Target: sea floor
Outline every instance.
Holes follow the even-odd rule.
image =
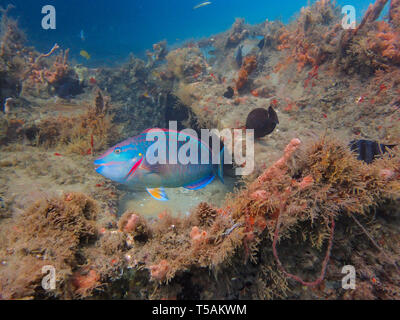
[[[118,206],[118,215],[122,215],[124,212],[133,211],[139,213],[148,218],[157,218],[160,213],[166,210],[176,215],[182,214],[187,216],[200,202],[205,202],[218,207],[224,203],[227,193],[234,191],[235,179],[229,177],[224,179],[224,185],[221,181],[215,180],[205,188],[194,191],[183,188],[165,188],[169,201],[158,201],[154,199],[144,190],[125,191],[125,194],[122,196]]]
[[[236,179],[229,177],[224,177],[224,183],[216,179],[210,184],[202,189],[194,191],[183,188],[166,188],[169,201],[158,201],[154,199],[143,189],[129,190],[125,187],[112,182],[104,178],[95,172],[92,162],[94,157],[90,156],[83,157],[66,155],[58,152],[50,152],[22,145],[16,145],[0,152],[0,164],[1,170],[0,179],[2,186],[1,195],[12,215],[17,214],[25,210],[39,198],[57,196],[70,192],[81,192],[92,196],[109,204],[112,210],[118,217],[127,211],[134,211],[143,215],[148,218],[156,218],[160,212],[167,210],[174,215],[189,214],[194,207],[203,201],[217,206],[222,206],[228,192],[234,192]],[[106,198],[111,196],[114,201],[111,205]]]
[[[289,298],[322,299],[399,298],[400,280],[392,276],[399,263],[399,149],[368,166],[349,151],[349,141],[361,139],[392,145],[400,145],[400,58],[398,54],[400,29],[399,22],[367,21],[358,32],[350,33],[340,29],[340,10],[329,1],[317,1],[288,25],[269,21],[252,26],[237,18],[231,29],[206,39],[186,43],[178,48],[169,48],[165,42],[155,44],[147,62],[132,55],[128,62],[115,67],[87,68],[68,60],[67,47],[48,57],[11,40],[23,37],[4,37],[7,49],[0,57],[0,66],[21,66],[10,73],[0,73],[0,82],[9,86],[4,92],[13,97],[0,117],[0,298],[55,298],[40,288],[42,264],[55,263],[61,271],[55,296],[66,299],[99,296],[99,287],[108,288],[107,297],[142,299],[161,298],[256,299]],[[203,189],[192,191],[183,188],[165,189],[170,201],[156,201],[144,190],[129,190],[96,173],[92,160],[110,147],[149,128],[168,128],[169,121],[175,121],[183,128],[244,131],[249,113],[256,108],[275,109],[279,122],[275,130],[254,142],[254,171],[247,177],[235,178],[227,172],[224,185],[217,179]],[[288,278],[277,258],[276,243],[287,270],[306,279],[318,279],[325,254],[330,259],[325,280],[312,288]],[[342,265],[350,263],[357,265],[361,290],[352,292],[340,290]],[[70,93],[73,98],[61,99],[57,88],[72,83],[87,83],[83,94]],[[211,45],[215,54],[212,58],[203,55],[202,50]],[[237,56],[242,44],[244,51],[240,67]],[[243,137],[233,135],[234,144],[244,143]],[[225,96],[229,88],[234,94]],[[15,272],[17,266],[25,272]]]

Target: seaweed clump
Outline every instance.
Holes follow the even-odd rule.
[[[262,219],[268,241],[272,247],[270,254],[274,257],[279,270],[287,277],[300,283],[304,286],[318,286],[324,281],[334,242],[335,229],[349,217],[355,221],[369,217],[372,208],[376,207],[386,199],[398,200],[400,196],[399,169],[399,158],[377,160],[373,165],[362,164],[343,144],[325,138],[311,144],[306,148],[296,152],[300,145],[300,141],[295,139],[286,149],[284,156],[268,169],[240,195],[233,200],[233,216],[235,220],[244,221],[250,230],[257,226],[257,220]],[[319,250],[325,247],[325,255],[316,259],[321,265],[321,272],[312,268],[316,280],[303,280],[307,270],[288,271],[278,254],[278,242],[285,242],[285,256],[299,244],[304,245],[307,238],[310,244],[305,246]],[[377,246],[387,265],[387,273],[397,272],[398,257],[396,251],[387,253]],[[342,248],[353,244],[355,234],[346,234],[346,239],[342,239]],[[289,258],[288,265],[298,265]],[[363,229],[368,237],[370,236],[367,230]],[[374,241],[371,246],[376,250]],[[252,254],[250,249],[248,255]]]
[[[229,274],[236,278],[229,266],[233,263],[238,270],[252,269],[258,275],[249,285],[248,292],[240,297],[282,298],[291,293],[294,298],[297,289],[301,291],[301,286],[295,286],[296,282],[307,287],[314,287],[313,294],[326,299],[329,295],[320,287],[324,282],[336,280],[335,272],[346,259],[353,259],[355,254],[345,248],[365,245],[365,239],[360,242],[359,222],[372,218],[371,208],[377,207],[388,199],[396,200],[400,199],[399,166],[398,157],[384,157],[369,165],[359,162],[346,145],[333,140],[323,138],[304,145],[296,138],[286,148],[284,156],[280,159],[253,182],[229,200],[224,207],[218,209],[202,203],[187,217],[173,217],[167,212],[160,213],[159,219],[146,225],[147,240],[135,239],[129,243],[130,249],[127,253],[128,267],[148,270],[150,279],[158,285],[158,298],[167,292],[179,294],[178,283],[182,290],[182,278],[186,273],[196,278],[203,278],[204,286],[216,286],[204,273],[211,270],[218,274]],[[383,249],[371,241],[371,254],[376,254],[377,249],[385,264],[385,272],[389,275],[397,271],[396,265],[399,261],[395,247]],[[363,234],[371,240],[380,234],[363,228]],[[347,256],[336,259],[331,253],[346,252]],[[142,221],[139,215],[129,214],[129,220]],[[338,290],[330,295],[342,298],[345,292]],[[386,276],[387,285],[394,285],[393,280]],[[268,289],[271,283],[275,283],[273,291]],[[378,270],[377,266],[371,265],[369,269]],[[201,297],[211,297],[202,292]],[[341,240],[335,244],[334,237]],[[301,257],[303,251],[306,258]]]
[[[287,57],[283,62],[278,65],[276,69],[286,67],[288,63],[295,61],[297,64],[297,72],[302,71],[304,67],[309,66],[313,67],[321,64],[329,58],[335,55],[337,49],[339,32],[342,28],[339,22],[339,12],[330,1],[321,0],[314,3],[311,7],[303,8],[298,19],[287,27],[282,27],[275,35],[278,39],[278,44],[277,49],[280,51],[288,51]]]
[[[113,116],[108,113],[110,108],[109,97],[104,97],[99,89],[95,95],[95,100],[92,106],[88,106],[86,113],[80,115],[69,117],[60,116],[55,118],[48,118],[40,122],[37,126],[37,131],[36,140],[37,144],[48,148],[66,146],[68,152],[83,155],[92,154],[97,150],[102,150],[115,140],[117,129],[116,125],[112,123]]]
[[[170,52],[166,57],[168,69],[176,78],[181,80],[187,83],[192,83],[202,79],[207,69],[207,64],[202,54],[198,47],[189,46],[191,47],[179,49]]]
[[[395,275],[398,271],[400,239],[391,224],[399,222],[398,213],[374,216],[373,208],[382,212],[389,205],[396,205],[400,198],[400,162],[396,148],[370,164],[359,162],[345,144],[324,137],[307,143],[294,138],[285,150],[284,155],[252,182],[235,194],[220,209],[203,202],[187,216],[174,216],[165,211],[160,213],[157,219],[149,221],[136,212],[127,212],[120,218],[118,229],[97,227],[96,222],[99,210],[95,202],[82,194],[70,193],[60,198],[44,199],[36,203],[19,217],[2,224],[2,234],[0,290],[2,298],[85,298],[89,297],[162,298],[187,298],[192,296],[200,299],[223,298],[280,298],[287,297],[332,298],[395,297],[397,285]],[[326,289],[328,284],[337,281],[342,267],[350,261],[355,265],[363,282],[364,292],[357,296],[340,289]],[[41,286],[41,267],[53,265],[57,271],[57,289],[47,292]],[[372,285],[368,283],[372,278],[380,281]],[[314,288],[305,294],[303,286]],[[209,271],[221,280],[216,282]]]
[[[85,86],[83,82],[80,81],[76,72],[68,63],[69,49],[63,50],[54,58],[50,57],[60,48],[58,44],[55,44],[49,52],[45,54],[39,54],[35,53],[30,57],[30,61],[26,64],[26,69],[23,76],[21,96],[25,97],[31,100],[34,98],[48,98],[55,95],[64,99],[69,99],[84,92],[83,90]]]
[[[44,199],[37,201],[20,216],[15,218],[10,225],[3,225],[2,231],[3,243],[1,249],[2,270],[0,278],[0,294],[3,299],[42,298],[50,296],[64,298],[74,294],[69,281],[72,273],[82,262],[81,252],[82,248],[93,242],[97,233],[95,221],[99,209],[93,200],[79,193],[69,193],[60,198]],[[42,268],[49,265],[56,269],[56,291],[45,291],[41,284],[43,276]]]
[[[5,8],[0,7],[0,14],[1,18],[0,23],[0,103],[2,107],[5,99],[11,97],[16,98],[21,90],[21,86],[22,76],[26,68],[29,51],[24,45],[26,38],[25,34],[18,28],[18,22],[8,16],[8,12],[14,8],[11,4]]]
[[[9,220],[3,224],[0,233],[2,244],[0,248],[1,271],[0,280],[0,299],[72,299],[92,297],[92,296],[121,298],[124,294],[123,289],[112,287],[123,277],[123,267],[125,263],[124,254],[126,250],[126,235],[116,230],[102,228],[98,221],[101,216],[100,208],[96,201],[83,194],[72,192],[59,197],[43,198],[37,201],[19,216]],[[43,286],[43,280],[50,266],[55,272],[55,288],[47,288]]]
[[[392,0],[389,12],[389,20],[377,21],[388,0],[377,0],[375,3],[370,5],[359,26],[355,29],[343,34],[340,44],[342,54],[339,59],[341,66],[341,70],[345,71],[349,73],[358,72],[369,75],[380,69],[389,71],[395,66],[400,66],[400,60],[399,50],[400,46],[400,32],[398,24],[398,14],[400,5],[398,1]]]

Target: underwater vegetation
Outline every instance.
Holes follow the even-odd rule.
[[[56,44],[45,54],[26,46],[26,38],[9,12],[13,6],[1,8],[0,39],[0,253],[0,299],[343,299],[400,299],[400,210],[400,24],[400,2],[396,0],[373,1],[356,29],[343,30],[341,8],[327,0],[320,0],[305,8],[288,24],[273,20],[252,26],[238,17],[229,30],[198,40],[191,40],[179,46],[169,46],[165,40],[154,44],[143,60],[133,55],[119,66],[92,68],[76,64],[69,56],[69,50]],[[234,147],[244,143],[245,129],[255,129],[254,170],[249,176],[238,177],[232,172],[247,163],[235,163],[224,167],[225,177],[234,181],[232,194],[219,193],[220,203],[214,203],[211,192],[190,190],[189,197],[202,199],[199,204],[182,212],[173,208],[161,209],[153,201],[152,217],[143,214],[141,205],[121,205],[127,194],[137,194],[97,174],[93,162],[113,146],[150,128],[167,128],[169,121],[177,121],[178,129],[235,129],[232,142],[220,141],[230,153],[240,152]],[[357,290],[344,290],[341,285],[344,265],[355,266]],[[42,286],[42,268],[50,265],[56,269],[56,289],[46,291]],[[387,18],[378,19],[386,5],[389,9]],[[133,173],[141,163],[130,165]]]
[[[117,131],[116,125],[112,123],[112,116],[107,113],[110,107],[107,97],[104,97],[99,89],[94,102],[88,109],[86,113],[75,117],[65,117],[61,116],[54,118],[46,118],[37,125],[35,129],[37,131],[35,138],[38,145],[42,145],[46,147],[59,147],[66,146],[66,151],[83,155],[88,154],[92,154],[97,150],[101,150],[111,142]]]
[[[358,227],[374,216],[372,207],[381,208],[400,195],[399,158],[386,156],[368,165],[359,161],[345,145],[326,137],[302,143],[294,138],[286,148],[283,156],[220,208],[202,202],[189,216],[173,216],[167,212],[161,212],[158,218],[151,221],[134,212],[126,212],[119,220],[117,227],[100,228],[96,221],[99,209],[94,200],[77,193],[67,193],[60,198],[40,199],[23,213],[2,226],[13,232],[5,237],[1,257],[2,262],[1,291],[3,298],[44,297],[49,294],[63,298],[83,297],[95,294],[109,296],[117,294],[111,280],[126,281],[126,294],[132,298],[157,298],[177,296],[183,287],[182,277],[189,272],[191,281],[202,279],[198,286],[205,288],[216,285],[207,274],[211,271],[220,277],[227,273],[232,277],[248,268],[255,268],[259,276],[249,293],[243,292],[238,297],[258,297],[262,298],[295,297],[301,285],[316,287],[309,293],[313,297],[345,297],[345,290],[326,290],[327,282],[336,280],[334,271],[345,261],[355,261],[360,267],[360,273],[369,270],[364,282],[370,281],[372,276],[380,282],[381,286],[373,285],[358,294],[362,297],[395,298],[398,292],[385,289],[396,287],[399,257],[398,246],[399,237],[395,230],[384,227],[386,219],[393,219],[397,213],[380,217],[381,228]],[[58,267],[57,290],[50,294],[39,289],[40,267],[49,264]],[[363,260],[369,254],[386,263],[384,268],[377,268]],[[205,290],[198,288],[198,298],[227,298]],[[127,272],[133,277],[132,283],[141,282],[149,296],[126,279],[120,280]],[[312,260],[303,260],[299,254],[309,255],[310,250],[320,253]],[[290,259],[298,259],[306,264],[297,262],[294,270],[288,269]],[[21,269],[16,272],[12,263],[15,259],[26,262],[19,265]],[[365,244],[371,240],[375,246],[365,251]],[[217,293],[229,295],[229,288]],[[341,250],[349,246],[355,250]],[[235,264],[235,269],[230,269],[230,264]],[[362,247],[364,255],[359,256]]]

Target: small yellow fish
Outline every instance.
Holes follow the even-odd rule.
[[[85,50],[81,50],[80,53],[80,55],[88,60],[91,58],[90,54],[86,51]]]

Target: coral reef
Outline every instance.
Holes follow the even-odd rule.
[[[330,54],[334,53],[335,37],[336,34],[342,27],[334,23],[338,16],[338,11],[330,1],[318,1],[308,8],[303,8],[297,21],[287,28],[283,27],[279,34],[279,44],[277,47],[278,50],[288,50],[290,53],[286,61],[297,61],[297,71],[300,72],[306,66],[313,66],[320,65],[323,61],[327,59]],[[319,36],[323,33],[323,37]]]
[[[120,67],[114,68],[104,68],[100,69],[96,77],[96,81],[99,88],[112,99],[113,105],[117,106],[114,111],[114,122],[124,126],[123,135],[121,138],[125,138],[136,135],[147,128],[156,127],[166,127],[166,122],[165,117],[167,113],[167,107],[171,106],[169,96],[172,85],[169,81],[164,81],[165,77],[173,77],[173,75],[169,75],[164,65],[158,69],[150,68],[144,61],[133,56],[131,56],[128,62]],[[153,116],[149,117],[150,113]]]
[[[95,219],[98,209],[94,201],[82,195],[71,193],[59,199],[44,199],[36,203],[23,214],[15,219],[11,225],[11,232],[5,240],[1,255],[3,263],[0,290],[2,298],[20,298],[44,294],[41,284],[43,266],[51,265],[57,270],[57,292],[53,292],[54,296],[67,295],[68,287],[68,280],[73,270],[80,264],[79,257],[79,250],[96,237]],[[18,270],[14,269],[18,265]]]
[[[64,299],[88,297],[93,295],[96,290],[98,295],[105,291],[108,283],[121,277],[120,269],[123,264],[123,253],[125,245],[125,238],[121,233],[100,228],[96,221],[100,209],[94,200],[82,194],[76,193],[69,193],[57,198],[45,198],[36,202],[21,215],[2,225],[2,236],[4,241],[0,253],[2,264],[2,272],[0,278],[0,293],[2,299],[60,298]],[[45,290],[42,284],[42,280],[46,273],[41,270],[46,266],[50,266],[55,269],[56,283],[55,289]],[[10,228],[7,233],[3,228]]]
[[[56,43],[51,50],[46,54],[41,54],[34,59],[33,58],[24,76],[22,87],[21,96],[28,99],[31,97],[43,97],[55,95],[64,99],[69,99],[79,94],[83,93],[84,84],[79,79],[74,69],[68,65],[68,61],[69,49],[63,51],[54,59],[52,64],[42,59],[52,56],[54,52],[60,48]]]
[[[399,63],[398,51],[399,47],[399,32],[398,28],[391,18],[389,22],[383,21],[376,21],[387,3],[387,0],[383,1],[379,0],[370,5],[360,24],[355,30],[351,30],[347,33],[343,34],[340,44],[342,48],[342,58],[339,60],[342,65],[341,71],[348,69],[348,72],[361,72],[364,74],[371,73],[379,69],[389,69],[393,64],[398,65]],[[391,16],[395,15],[397,5],[395,1],[391,1]]]
[[[13,9],[13,5],[9,5],[5,8],[0,7],[0,15],[1,19],[0,24],[0,103],[2,107],[6,98],[17,97],[21,89],[21,85],[22,75],[26,67],[28,57],[30,53],[29,49],[24,46],[26,40],[26,36],[18,27],[18,22],[8,16],[8,12]]]
[[[253,26],[238,18],[227,32],[172,48],[164,41],[154,44],[145,61],[132,55],[126,63],[115,67],[94,69],[77,65],[57,43],[45,54],[24,46],[25,37],[8,13],[13,7],[1,8],[0,44],[0,180],[0,299],[74,299],[78,298],[183,299],[399,299],[398,266],[400,262],[399,211],[400,187],[400,113],[399,0],[376,0],[355,29],[344,30],[341,25],[341,9],[329,0],[320,0],[307,7],[289,25],[267,21]],[[141,193],[132,192],[105,180],[93,171],[92,156],[125,139],[151,127],[166,127],[171,120],[178,120],[178,129],[243,129],[247,126],[257,130],[255,144],[255,171],[239,180],[232,172],[237,163],[224,169],[233,189],[223,204],[213,202],[213,196],[224,198],[224,192],[196,191],[196,196],[177,190],[175,197],[197,198],[196,206],[182,210],[167,210],[150,201],[151,218],[142,212]],[[359,161],[348,143],[361,138],[394,147],[369,164]],[[357,269],[357,291],[341,289],[342,267],[349,264]],[[43,266],[53,266],[56,271],[56,290],[42,288]],[[378,20],[383,9],[390,1],[389,16]],[[234,133],[235,145],[245,140],[240,134]],[[126,199],[135,196],[134,206]]]
[[[324,137],[316,141],[310,141],[303,147],[298,139],[294,139],[287,147],[283,157],[234,197],[222,208],[211,208],[207,203],[200,204],[189,217],[173,217],[167,212],[160,213],[158,220],[146,226],[147,241],[138,240],[129,243],[131,248],[128,252],[128,266],[148,269],[150,277],[157,283],[166,281],[172,288],[175,278],[180,279],[182,272],[199,273],[198,268],[209,268],[218,273],[239,256],[249,259],[264,273],[264,287],[278,275],[282,286],[267,294],[274,297],[285,296],[296,288],[295,283],[288,284],[284,277],[291,278],[306,286],[319,286],[328,277],[327,268],[329,259],[335,259],[335,263],[341,263],[342,259],[336,260],[335,244],[333,235],[339,233],[339,246],[353,245],[360,236],[357,232],[343,234],[349,218],[356,216],[360,219],[372,218],[370,208],[383,203],[386,198],[397,199],[400,194],[398,158],[385,157],[370,165],[363,164],[357,160],[347,147],[333,140]],[[302,278],[287,271],[278,255],[278,239],[280,250],[285,250],[285,256],[302,246],[305,253],[310,250],[320,251],[327,241],[321,272],[318,271],[318,260],[323,259],[314,256],[313,265],[306,268],[295,268],[302,277],[319,274],[315,281],[306,281]],[[397,285],[388,275],[396,273],[399,256],[394,244],[392,253],[388,248],[378,250],[387,264],[387,285]],[[127,213],[122,219],[120,225],[124,232],[129,233],[131,229],[144,223],[139,214]],[[325,297],[323,290],[313,292]],[[261,260],[260,256],[269,255]],[[182,250],[176,251],[177,245]],[[376,268],[370,264],[369,268]],[[337,295],[345,293],[341,291]]]
[[[170,52],[166,58],[168,65],[168,69],[179,79],[183,79],[184,83],[189,83],[194,82],[202,78],[204,75],[208,66],[201,53],[199,49],[195,47],[189,47],[187,48],[180,48]]]
[[[244,26],[244,19],[237,18],[235,22],[232,27],[232,30],[228,37],[226,44],[227,47],[234,47],[238,44],[244,39],[248,36],[249,32]]]
[[[347,259],[354,260],[359,272],[379,279],[379,283],[367,286],[367,292],[350,298],[371,297],[395,297],[396,277],[391,277],[397,272],[398,248],[393,237],[389,248],[381,241],[370,249],[372,255],[377,250],[381,261],[386,262],[384,271],[360,257],[357,250],[345,253],[349,256],[345,258],[338,254],[347,246],[365,246],[365,239],[357,232],[347,230],[361,227],[369,241],[383,237],[388,238],[394,231],[391,227],[394,221],[386,222],[384,217],[380,218],[381,228],[369,231],[359,222],[372,218],[371,207],[383,208],[386,199],[398,199],[400,195],[398,149],[395,158],[387,155],[369,165],[359,162],[348,148],[335,140],[324,137],[304,143],[294,138],[286,148],[284,155],[253,182],[233,197],[221,208],[214,208],[205,203],[200,204],[188,217],[173,217],[169,212],[161,212],[157,220],[151,222],[134,212],[126,212],[119,221],[119,229],[100,229],[96,224],[99,208],[94,201],[81,194],[69,193],[60,198],[44,199],[36,203],[20,216],[1,226],[13,232],[5,238],[1,256],[2,262],[1,294],[3,298],[42,298],[52,296],[63,298],[116,295],[114,281],[123,281],[120,270],[131,270],[131,275],[146,286],[158,288],[152,298],[179,293],[185,286],[181,279],[186,274],[203,279],[202,287],[217,285],[206,274],[211,270],[217,274],[224,275],[233,262],[238,269],[231,276],[243,269],[255,269],[259,276],[240,297],[274,297],[295,296],[302,288],[284,278],[296,279],[301,285],[317,287],[312,292],[313,296],[329,298],[333,293],[320,286],[328,281],[335,281],[335,270]],[[45,265],[53,265],[57,271],[57,291],[47,292],[40,288],[41,268]],[[295,272],[289,271],[287,258],[282,261],[278,253],[278,249],[295,258],[301,252],[317,252],[306,259],[308,266],[298,263]],[[120,295],[137,296],[136,289],[128,284]],[[14,268],[13,259],[25,262],[20,265],[23,270]],[[324,247],[327,241],[323,262],[317,253]],[[340,290],[334,294],[348,298],[348,293]],[[316,280],[310,281],[302,280],[314,276]],[[203,294],[199,287],[200,297],[211,298]],[[272,289],[267,287],[270,282],[275,283]],[[321,262],[323,271],[317,270]],[[148,276],[152,281],[143,281]],[[357,223],[349,224],[354,218]]]
[[[397,0],[392,0],[390,3],[389,15],[390,21],[396,28],[399,28],[400,26],[399,20],[400,10],[400,2]]]
[[[161,61],[166,58],[166,57],[168,53],[167,45],[167,41],[165,40],[160,42],[153,44],[153,48],[154,52],[148,51],[147,49],[146,54],[146,55],[148,59],[148,63],[147,63],[146,67],[150,68],[153,67],[156,62]]]

